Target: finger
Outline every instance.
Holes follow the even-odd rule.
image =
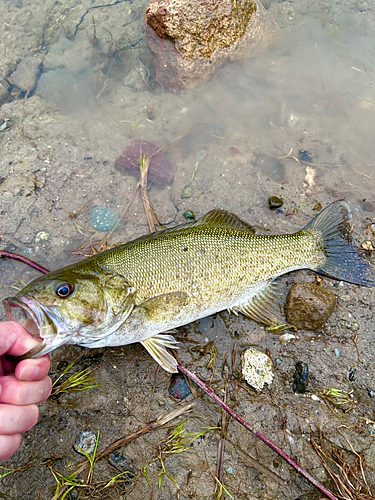
[[[33,381],[42,380],[48,374],[51,364],[48,354],[42,357],[37,359],[29,359],[21,361],[16,367],[15,372],[15,376],[18,380],[29,381]]]
[[[9,458],[17,451],[21,444],[21,434],[15,434],[13,435],[0,435],[0,461],[3,461]]]
[[[24,328],[20,324],[13,321],[8,321],[6,322],[0,322],[0,355],[7,353],[11,355],[16,356],[24,354],[40,343]]]
[[[1,389],[0,398],[0,403],[3,403],[23,406],[41,402],[48,398],[51,392],[52,386],[51,378],[47,377],[39,381],[20,381],[11,375],[0,376],[0,385]]]
[[[6,404],[0,404],[0,435],[10,435],[25,432],[35,426],[38,421],[39,415],[39,411],[37,405],[34,404],[25,406],[18,406]]]

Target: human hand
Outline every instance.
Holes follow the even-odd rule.
[[[0,461],[5,460],[13,455],[18,449],[21,443],[21,433],[27,431],[37,424],[39,416],[39,411],[36,403],[40,403],[49,397],[52,387],[51,379],[47,375],[50,368],[50,360],[48,355],[35,359],[26,359],[21,361],[16,365],[7,361],[3,355],[7,354],[18,356],[24,354],[37,345],[38,341],[34,338],[18,323],[11,321],[7,322],[0,322]]]

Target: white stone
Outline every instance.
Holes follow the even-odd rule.
[[[273,365],[271,359],[265,354],[253,348],[249,348],[242,353],[242,374],[247,383],[257,391],[261,391],[266,383],[269,385],[272,383],[274,374],[273,373]]]

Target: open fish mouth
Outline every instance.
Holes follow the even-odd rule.
[[[4,299],[3,304],[6,310],[8,320],[17,322],[21,324],[33,337],[37,339],[41,339],[40,335],[42,328],[42,324],[39,308],[32,308],[28,305],[26,301],[15,297],[8,299]]]
[[[8,320],[17,322],[23,326],[34,338],[40,342],[40,345],[33,348],[22,356],[14,356],[6,355],[8,361],[14,362],[18,362],[24,359],[40,357],[53,350],[67,341],[66,335],[60,335],[65,333],[66,329],[65,325],[61,322],[61,318],[55,308],[47,308],[42,306],[37,300],[27,297],[13,297],[2,300],[6,311]]]

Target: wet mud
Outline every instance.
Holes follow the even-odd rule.
[[[150,184],[147,195],[161,225],[172,226],[184,222],[188,210],[197,218],[215,207],[236,213],[263,235],[297,231],[330,202],[344,197],[353,209],[353,243],[374,242],[373,210],[375,202],[373,131],[375,126],[374,61],[371,42],[375,26],[375,5],[371,2],[265,2],[265,7],[281,27],[282,41],[259,57],[222,66],[209,82],[194,90],[168,94],[156,79],[144,32],[145,1],[117,1],[106,6],[98,3],[11,0],[0,3],[0,78],[0,183],[1,249],[28,256],[50,270],[83,258],[74,252],[89,241],[103,241],[106,235],[89,221],[97,206],[113,211],[121,219],[108,243],[126,242],[149,231],[141,197],[137,196],[122,218],[139,179],[116,168],[116,161],[134,140],[147,141],[162,147],[183,136],[165,155],[175,166],[173,181],[167,185]],[[374,290],[324,279],[322,285],[337,297],[336,309],[319,331],[299,330],[288,336],[271,334],[251,320],[225,312],[178,329],[179,362],[197,373],[221,398],[227,391],[227,403],[337,495],[337,489],[312,444],[311,435],[320,444],[320,437],[342,452],[351,466],[361,453],[370,467],[375,468],[375,411]],[[85,458],[74,449],[83,431],[99,432],[98,451],[142,428],[194,397],[194,386],[182,402],[170,394],[171,375],[161,370],[140,344],[117,348],[90,350],[65,346],[52,353],[54,381],[73,360],[70,374],[89,368],[98,387],[55,395],[40,406],[40,423],[25,435],[20,451],[0,467],[0,497],[10,499],[58,499],[57,485],[77,468],[73,465]],[[221,410],[204,395],[198,406],[161,428],[147,432],[96,463],[88,486],[76,485],[65,498],[153,500],[220,498],[220,488],[216,480]],[[275,499],[320,498],[319,493],[254,436],[230,420],[225,442],[221,499]],[[241,377],[241,352],[252,347],[269,355],[274,367],[274,382],[257,393]],[[18,262],[1,261],[2,298],[8,297],[38,274]],[[293,391],[296,362],[308,364],[309,381],[304,394]],[[302,271],[283,277],[285,296],[294,283],[316,283],[313,273]],[[361,492],[375,491],[375,472],[368,467]],[[282,199],[283,205],[272,212],[267,201],[272,196]],[[169,438],[188,445],[174,453]],[[88,470],[80,477],[86,482]]]

